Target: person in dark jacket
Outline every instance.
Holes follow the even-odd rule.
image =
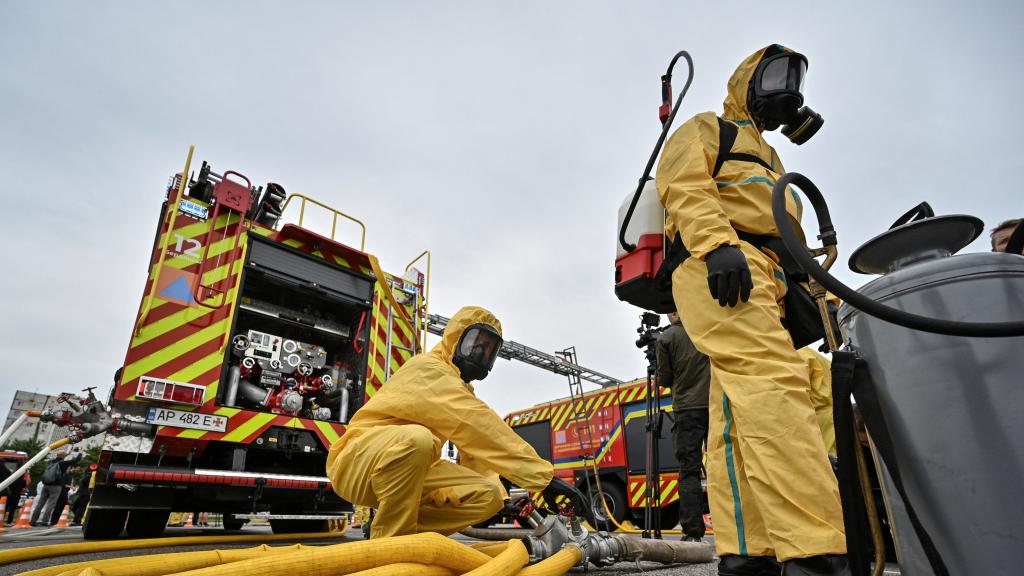
[[[81,453],[72,458],[67,460],[60,459],[60,455],[48,465],[54,467],[54,472],[52,476],[46,471],[43,476],[43,489],[34,507],[40,507],[36,525],[43,526],[49,526],[55,523],[53,519],[53,514],[62,496],[66,502],[67,487],[70,485],[75,466],[81,458]],[[57,511],[58,519],[64,503],[60,503],[61,509]]]
[[[667,315],[671,325],[663,331],[657,342],[657,379],[659,386],[671,387],[673,411],[675,422],[673,426],[676,456],[680,463],[679,486],[679,500],[680,522],[683,533],[683,540],[701,541],[705,533],[703,492],[701,481],[703,450],[708,434],[708,404],[710,381],[710,368],[708,358],[697,350],[681,324],[678,314],[672,313]]]
[[[85,515],[86,508],[91,497],[91,491],[90,482],[93,468],[89,467],[83,471],[78,480],[78,489],[75,496],[75,499],[72,505],[71,512],[73,519],[71,526],[81,525]]]
[[[15,516],[18,510],[18,504],[26,486],[25,474],[23,474],[2,492],[0,492],[0,496],[6,496],[7,500],[5,517],[0,519],[3,524],[14,524]],[[11,474],[23,464],[23,460],[12,460],[10,461],[0,462],[0,481],[6,480]]]

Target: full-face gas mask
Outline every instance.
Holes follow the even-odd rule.
[[[805,143],[820,129],[824,121],[822,116],[803,104],[802,86],[807,67],[807,59],[802,54],[784,51],[765,56],[758,65],[751,80],[748,92],[748,107],[754,118],[765,130],[772,131],[782,126],[782,133],[797,145]]]
[[[459,370],[462,378],[467,383],[476,380],[483,380],[489,374],[503,342],[502,338],[492,326],[486,324],[478,323],[470,326],[464,331],[457,345],[452,361]]]

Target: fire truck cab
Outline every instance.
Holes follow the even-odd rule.
[[[154,537],[163,531],[171,511],[222,512],[226,529],[239,529],[249,518],[266,517],[275,532],[319,531],[352,507],[334,494],[324,470],[328,448],[344,431],[347,420],[424,343],[426,312],[425,275],[413,267],[427,252],[409,264],[402,276],[383,273],[374,256],[364,251],[365,227],[353,217],[303,195],[288,195],[278,183],[255,187],[246,176],[232,170],[217,174],[205,161],[198,172],[190,175],[191,151],[184,171],[172,178],[160,211],[147,270],[147,280],[122,370],[118,370],[110,404],[115,423],[107,436],[84,529],[85,538],[114,538],[124,529],[130,537]],[[335,239],[339,227],[361,226],[363,239],[351,246]],[[307,223],[311,209],[326,213],[330,231],[313,231]],[[288,208],[298,212],[297,223],[281,223]]]

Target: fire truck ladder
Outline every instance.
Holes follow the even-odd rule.
[[[499,351],[499,356],[508,360],[517,360],[554,373],[572,377],[573,375],[581,381],[588,381],[599,385],[604,388],[620,385],[623,381],[576,364],[574,354],[572,360],[548,353],[511,341],[505,341]],[[428,314],[427,329],[430,333],[441,336],[450,318],[434,314]]]
[[[569,372],[567,375],[569,384],[572,413],[568,421],[567,429],[571,430],[575,428],[577,437],[580,447],[580,457],[582,461],[587,491],[587,496],[591,501],[591,506],[596,517],[599,510],[603,511],[604,507],[598,508],[593,502],[598,498],[604,498],[603,493],[595,492],[591,485],[590,460],[596,460],[596,452],[590,422],[590,415],[585,403],[582,379],[578,372]],[[578,365],[577,354],[574,345],[556,353],[557,356],[574,365]]]

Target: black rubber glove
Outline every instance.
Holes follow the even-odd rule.
[[[720,306],[735,306],[738,301],[747,302],[753,286],[751,276],[745,256],[738,247],[729,245],[722,245],[712,251],[704,258],[708,271],[708,283],[711,296],[719,301]]]
[[[542,492],[545,499],[548,503],[550,507],[557,510],[557,496],[563,496],[568,498],[575,514],[587,520],[590,525],[596,527],[595,519],[591,508],[589,502],[579,490],[575,487],[556,476],[553,476],[551,481],[547,487]]]

